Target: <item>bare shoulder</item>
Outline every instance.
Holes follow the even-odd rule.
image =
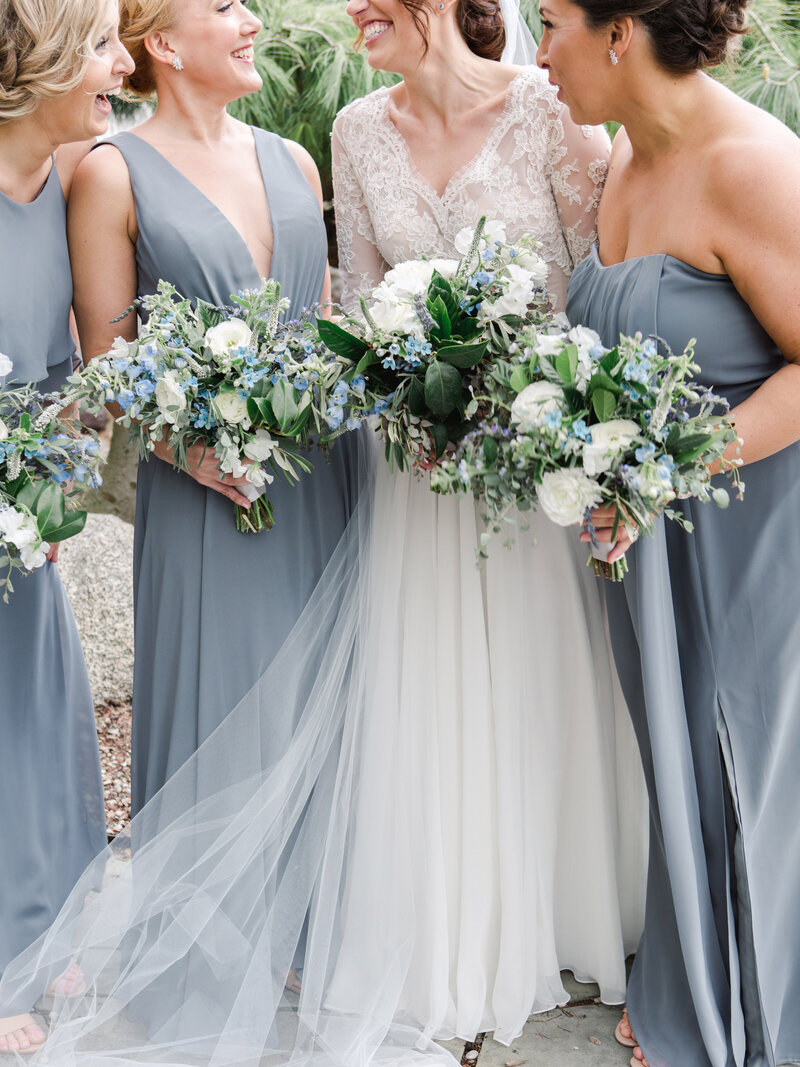
[[[82,159],[76,170],[74,180],[74,190],[76,195],[87,196],[99,195],[113,203],[134,203],[128,167],[120,151],[112,143],[98,145]]]
[[[322,190],[318,167],[308,150],[299,144],[289,139],[283,139],[283,143],[299,167],[320,201],[322,200]]]
[[[60,145],[55,152],[55,158],[56,168],[64,191],[65,199],[69,199],[72,182],[77,168],[80,163],[90,151],[94,144],[94,140],[78,142],[73,142]]]

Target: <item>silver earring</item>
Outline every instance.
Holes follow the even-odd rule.
[[[439,10],[444,10],[445,6],[445,4],[444,3],[440,3],[439,6]]]
[[[177,53],[173,57],[172,62],[172,66],[176,71],[180,71],[184,69],[184,66],[180,57]]]
[[[619,58],[614,48],[609,50],[609,57],[612,63],[615,67],[619,62]]]

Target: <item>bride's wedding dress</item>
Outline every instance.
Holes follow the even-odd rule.
[[[575,531],[558,528],[540,515],[509,530],[516,542],[508,551],[495,536],[483,571],[475,565],[482,525],[472,499],[436,496],[425,477],[396,473],[379,460],[373,521],[372,601],[376,606],[369,659],[380,688],[365,707],[365,778],[359,790],[354,853],[345,908],[343,949],[329,999],[338,1008],[355,1010],[392,963],[377,932],[394,927],[407,929],[407,968],[397,992],[405,1017],[431,1035],[468,1038],[489,1030],[506,1044],[516,1038],[530,1013],[567,1001],[559,971],[598,981],[603,999],[614,1004],[625,1000],[625,956],[635,949],[643,920],[647,806],[633,730],[617,684],[605,633],[601,583],[586,567],[586,551]],[[377,284],[391,266],[422,256],[459,258],[456,237],[485,214],[496,232],[499,220],[510,242],[528,233],[541,242],[555,305],[562,310],[571,268],[589,252],[606,165],[605,133],[571,125],[541,70],[526,68],[510,84],[506,104],[479,153],[455,174],[441,196],[422,176],[389,113],[389,91],[381,90],[344,108],[334,126],[334,184],[340,258],[350,293]]]

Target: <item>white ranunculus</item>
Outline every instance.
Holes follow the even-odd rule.
[[[168,423],[174,424],[180,413],[186,409],[186,397],[174,371],[167,371],[157,383],[155,389],[155,399],[158,407]]]
[[[215,407],[222,421],[230,425],[236,425],[240,424],[247,427],[250,423],[247,413],[247,400],[234,390],[218,393],[214,401]]]
[[[277,443],[264,428],[256,430],[254,437],[244,445],[244,452],[247,457],[258,463],[264,462],[269,459]]]
[[[522,431],[532,430],[539,426],[544,418],[548,413],[562,411],[564,406],[565,399],[563,391],[557,384],[545,381],[539,381],[528,386],[518,394],[511,407],[511,415],[512,419]]]
[[[568,468],[544,474],[542,482],[537,491],[538,500],[543,510],[549,519],[560,526],[574,525],[582,522],[587,508],[593,508],[602,502],[602,495],[599,484],[577,468]]]
[[[397,297],[412,302],[415,295],[426,291],[432,278],[434,267],[432,261],[413,260],[400,263],[385,275],[384,281]]]
[[[248,348],[253,333],[248,326],[241,319],[230,319],[210,328],[205,334],[205,342],[215,356],[224,357],[238,347]]]
[[[47,542],[42,542],[38,544],[31,544],[25,545],[20,548],[20,558],[26,570],[31,571],[42,567],[46,561],[47,556],[50,546]]]
[[[0,353],[0,378],[4,378],[11,374],[13,367],[13,362],[7,355]]]
[[[619,455],[625,451],[640,434],[639,426],[633,420],[621,419],[614,419],[591,427],[591,442],[583,445],[582,457],[584,470],[588,476],[595,476],[611,469]]]
[[[401,298],[383,281],[373,293],[374,301],[369,309],[371,317],[377,328],[385,333],[394,334],[412,335],[424,339],[424,331],[412,302]]]

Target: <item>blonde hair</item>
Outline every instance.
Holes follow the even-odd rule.
[[[120,38],[135,63],[135,71],[124,79],[124,94],[127,98],[140,100],[152,97],[156,91],[156,81],[153,61],[145,46],[145,38],[152,34],[169,30],[175,23],[174,0],[120,0]]]
[[[0,0],[0,124],[26,116],[36,110],[42,100],[53,99],[71,92],[79,86],[105,20],[105,12],[96,0]]]

